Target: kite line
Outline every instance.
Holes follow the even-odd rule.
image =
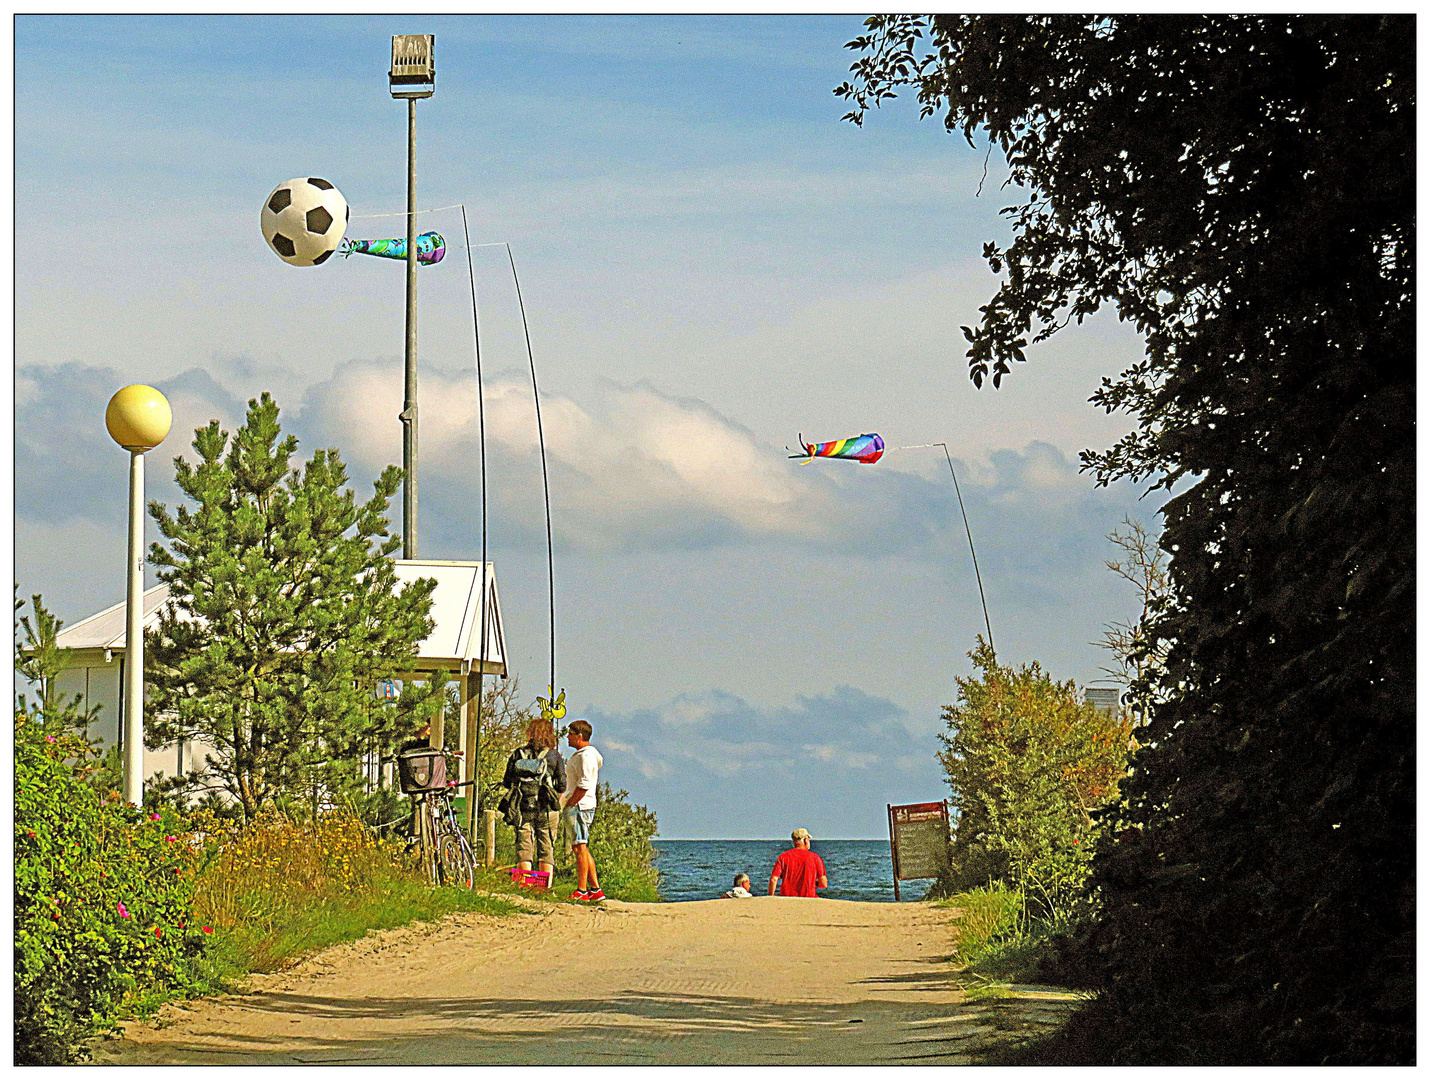
[[[485,669],[488,641],[488,616],[489,590],[487,582],[488,560],[488,502],[485,435],[484,396],[481,362],[478,307],[466,210],[461,204],[464,239],[469,276],[474,336],[474,361],[478,393],[480,478],[481,486],[481,617],[476,706],[472,744],[473,759],[468,766],[474,785],[471,800],[472,812],[469,816],[469,829],[474,836],[481,798],[479,766],[480,755],[482,710],[485,684]]]
[[[953,481],[970,549],[984,615],[989,647],[994,648],[993,636],[985,593],[965,505],[947,444],[939,442],[898,447],[886,447],[879,434],[868,433],[855,437],[822,442],[805,442],[801,432],[798,439],[802,452],[789,454],[791,459],[806,465],[817,458],[848,461],[869,465],[877,463],[886,451],[939,447],[943,449]]]

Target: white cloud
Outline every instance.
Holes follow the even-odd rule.
[[[625,387],[603,381],[588,406],[563,395],[542,393],[542,414],[557,531],[568,541],[600,547],[642,538],[678,542],[713,533],[765,537],[791,537],[824,532],[836,501],[834,492],[816,476],[792,470],[782,454],[697,400],[670,398],[648,385]],[[339,446],[368,473],[400,458],[400,427],[386,418],[392,403],[402,399],[401,371],[394,363],[354,362],[343,365],[306,397],[301,422],[323,442]],[[421,386],[419,491],[426,495],[437,484],[456,486],[467,500],[479,497],[479,418],[475,378],[470,375],[427,374]],[[539,529],[539,472],[537,432],[529,382],[512,373],[493,378],[485,389],[491,496],[505,514],[520,516],[530,528]],[[510,474],[520,468],[522,489],[514,491]]]
[[[853,751],[843,746],[828,744],[818,744],[804,746],[805,753],[818,761],[835,764],[848,768],[865,768],[879,763],[882,759],[876,754]]]

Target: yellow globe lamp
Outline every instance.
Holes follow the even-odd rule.
[[[145,452],[160,444],[169,433],[172,423],[172,411],[169,403],[162,393],[152,387],[140,383],[122,388],[113,395],[106,409],[105,422],[109,434],[123,448],[132,451]]]
[[[112,438],[130,454],[126,612],[121,719],[122,786],[126,802],[136,806],[142,805],[144,764],[144,629],[143,625],[144,543],[144,454],[161,443],[169,433],[172,423],[171,405],[159,391],[147,385],[136,384],[124,387],[114,394],[106,409],[105,425]]]

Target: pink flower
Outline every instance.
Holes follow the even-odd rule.
[[[205,934],[213,934],[213,929],[208,926],[204,926],[201,931]]]
[[[55,737],[46,735],[44,740],[48,743],[55,743]]]
[[[157,813],[152,813],[148,819],[152,821],[157,821],[160,819],[160,815]]]
[[[117,905],[118,914],[123,918],[127,919],[131,917],[123,902],[119,902]]]
[[[165,837],[166,842],[174,842],[177,837],[170,835]]]

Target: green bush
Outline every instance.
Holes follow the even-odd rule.
[[[100,795],[84,778],[92,753],[82,740],[72,735],[46,735],[41,726],[23,718],[16,724],[14,825],[15,887],[15,1058],[18,1063],[53,1064],[77,1060],[87,1038],[110,1027],[127,1011],[141,1011],[175,990],[201,988],[211,976],[205,957],[208,934],[191,919],[193,879],[201,855],[173,814],[144,814]]]
[[[1131,733],[1131,717],[1105,715],[1079,699],[1074,682],[1056,683],[1035,663],[1016,668],[999,666],[991,648],[981,640],[970,655],[983,677],[959,679],[959,703],[943,711],[949,732],[941,737],[945,749],[940,755],[959,815],[953,838],[954,876],[940,885],[945,894],[1004,880],[1024,898],[1028,917],[1064,922],[1083,901],[1095,831],[1092,813],[1115,797],[1118,779],[1124,774]]]
[[[598,802],[592,826],[589,847],[603,891],[609,896],[632,902],[655,902],[660,900],[651,839],[659,832],[656,814],[644,806],[630,803],[628,791],[613,789],[603,782],[598,789]]]

